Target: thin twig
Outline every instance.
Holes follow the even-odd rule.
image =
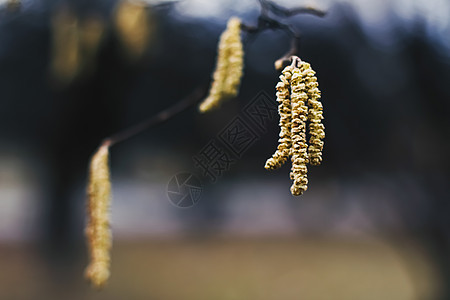
[[[273,14],[282,18],[293,16],[299,14],[309,14],[314,15],[320,17],[324,17],[326,14],[326,12],[316,8],[310,6],[306,7],[286,8],[279,5],[272,1],[264,0],[259,0],[262,10],[262,14],[266,14],[269,12]]]
[[[327,13],[324,11],[311,7],[307,7],[303,8],[298,8],[290,9],[287,15],[287,16],[291,16],[299,14],[309,14],[314,15],[320,17],[324,17]]]
[[[291,61],[291,57],[294,55],[296,55],[298,51],[298,47],[300,40],[300,38],[298,37],[293,37],[291,41],[291,46],[288,52],[280,58],[275,61],[274,65],[276,70],[280,71]]]
[[[258,0],[261,7],[261,13],[259,17],[257,26],[242,25],[242,30],[246,31],[247,33],[255,35],[267,29],[276,30],[281,30],[287,33],[292,38],[291,42],[291,46],[288,52],[279,59],[275,61],[275,69],[280,70],[286,65],[290,63],[290,57],[297,54],[301,36],[299,32],[290,24],[287,24],[280,21],[270,15],[274,15],[283,19],[299,14],[309,14],[321,17],[325,16],[327,12],[311,7],[300,7],[288,9],[268,0]]]
[[[207,88],[202,87],[196,89],[190,94],[172,106],[145,120],[140,123],[129,128],[121,131],[109,137],[104,139],[102,144],[112,146],[120,142],[127,140],[132,137],[138,134],[147,129],[154,127],[163,123],[169,120],[193,106],[199,103],[206,95]]]

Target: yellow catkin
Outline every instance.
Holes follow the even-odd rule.
[[[107,145],[102,145],[91,159],[89,174],[88,197],[88,203],[87,208],[88,220],[85,233],[86,233],[90,261],[85,271],[85,277],[91,282],[94,287],[99,288],[103,287],[106,283],[110,275],[110,252],[112,244],[112,239],[110,231],[109,216],[109,210],[111,194],[111,188],[109,167],[108,163],[109,151]]]
[[[300,195],[307,190],[308,179],[307,178],[307,172],[308,154],[307,150],[308,146],[306,142],[306,124],[308,112],[308,107],[306,106],[308,98],[306,91],[305,79],[297,66],[293,71],[291,82],[291,102],[292,112],[291,135],[292,142],[291,153],[290,151],[292,166],[290,176],[293,181],[291,188],[291,193],[296,196]]]
[[[87,61],[94,63],[93,59],[97,54],[103,37],[105,32],[105,27],[106,25],[103,20],[97,17],[91,17],[93,16],[87,18],[81,23],[79,28],[80,40],[80,46]]]
[[[290,177],[293,182],[290,190],[293,196],[297,196],[302,194],[308,189],[307,164],[318,165],[321,163],[322,159],[323,140],[325,136],[324,129],[322,122],[323,117],[322,113],[323,109],[320,99],[320,93],[315,72],[311,69],[310,64],[302,61],[297,57],[293,55],[291,65],[286,67],[282,72],[279,82],[276,87],[277,91],[277,101],[279,102],[280,126],[280,136],[278,148],[271,158],[266,161],[265,169],[275,169],[284,164],[288,157],[291,156],[292,167],[291,168]],[[309,147],[307,142],[306,131],[307,122],[309,122]]]
[[[218,54],[216,68],[213,74],[213,81],[210,88],[208,96],[202,102],[199,107],[200,112],[206,112],[218,107],[222,102],[235,97],[238,93],[239,88],[243,72],[243,57],[244,53],[241,38],[241,22],[239,18],[234,17],[229,19],[226,30],[222,34],[218,46]]]
[[[65,8],[56,11],[52,19],[52,44],[51,71],[56,83],[63,86],[67,85],[83,76],[90,75],[95,69],[96,61],[98,53],[105,30],[105,24],[103,20],[98,17],[91,16],[84,19],[79,19],[69,8]]]
[[[78,29],[79,25],[79,21],[75,15],[68,9],[63,9],[61,10],[57,10],[55,14],[52,18],[52,24],[51,28],[52,32],[52,45],[51,70],[53,77],[63,84],[71,82],[78,74],[80,70],[81,55],[79,47],[79,34]]]
[[[275,152],[272,157],[267,160],[265,166],[266,169],[275,169],[281,167],[286,161],[290,154],[291,142],[291,112],[290,89],[290,82],[292,74],[293,68],[292,66],[287,66],[282,72],[280,76],[280,80],[276,86],[277,92],[277,102],[279,103],[278,110],[280,117],[279,125],[280,127],[279,140],[279,144]]]
[[[148,4],[143,1],[133,0],[120,0],[116,6],[114,18],[114,22],[117,34],[120,41],[127,56],[131,60],[137,60],[141,58],[145,52],[148,46],[153,33],[154,23],[153,25],[148,8]]]
[[[314,72],[308,63],[302,62],[301,70],[304,77],[308,96],[308,103],[309,109],[308,113],[309,127],[309,135],[310,135],[308,152],[309,156],[309,163],[312,165],[320,165],[322,161],[322,152],[324,144],[323,139],[325,138],[324,125],[322,124],[323,114],[323,107],[320,101],[321,94],[318,88],[318,82]]]

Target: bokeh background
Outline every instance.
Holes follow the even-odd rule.
[[[267,30],[255,36],[245,35],[245,74],[238,99],[229,102],[219,110],[203,116],[193,108],[169,121],[110,149],[113,185],[112,224],[114,239],[111,283],[101,292],[92,291],[82,278],[87,259],[83,236],[87,166],[90,157],[103,138],[135,124],[174,104],[210,78],[215,62],[217,41],[230,16],[239,15],[247,25],[256,25],[261,5],[255,0],[147,2],[26,0],[1,2],[0,13],[0,299],[406,299],[450,299],[450,207],[449,203],[450,55],[450,3],[445,0],[275,1],[283,7],[312,6],[329,12],[324,18],[304,14],[278,19],[302,33],[299,56],[314,66],[322,92],[326,132],[323,166],[310,168],[308,192],[296,199],[290,195],[289,165],[270,173],[262,167],[277,145],[278,130],[277,119],[267,125],[266,131],[214,184],[203,178],[203,192],[197,205],[188,209],[177,208],[168,201],[166,190],[170,177],[182,171],[202,174],[191,160],[235,118],[262,90],[275,99],[274,88],[279,76],[272,63],[290,49],[290,36],[281,30]]]

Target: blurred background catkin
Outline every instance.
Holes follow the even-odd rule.
[[[270,173],[263,165],[278,143],[278,119],[268,122],[252,145],[212,183],[203,179],[203,192],[197,205],[188,209],[177,208],[169,202],[165,191],[171,177],[181,171],[202,174],[192,160],[263,90],[275,100],[275,87],[279,75],[272,64],[290,48],[290,37],[283,31],[265,31],[254,38],[244,35],[245,67],[239,97],[223,105],[219,110],[201,116],[195,107],[174,119],[111,149],[113,250],[110,283],[102,293],[92,292],[82,276],[88,258],[84,238],[87,169],[90,157],[103,138],[161,111],[209,80],[214,67],[218,39],[230,16],[239,16],[247,25],[255,25],[260,9],[257,1],[247,0],[145,2],[24,0],[0,1],[0,299],[358,299],[450,299],[450,139],[450,2],[443,0],[413,0],[391,1],[354,0],[276,1],[283,6],[311,5],[329,12],[324,19],[304,14],[282,19],[302,33],[299,57],[309,62],[316,72],[322,94],[326,134],[322,166],[310,168],[308,190],[299,199],[290,195],[289,165]]]

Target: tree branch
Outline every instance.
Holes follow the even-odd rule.
[[[261,13],[258,19],[257,26],[250,26],[242,23],[241,29],[251,34],[257,34],[267,29],[276,30],[281,30],[287,33],[292,38],[290,50],[282,57],[275,62],[275,66],[277,70],[281,69],[284,65],[290,62],[291,56],[296,55],[298,51],[298,46],[300,42],[300,35],[290,24],[286,24],[270,16],[271,14],[281,18],[287,18],[294,15],[301,14],[309,14],[321,17],[325,16],[326,12],[312,7],[300,7],[289,9],[281,6],[272,1],[264,0],[258,0],[261,7]],[[193,106],[197,105],[206,95],[207,90],[206,86],[195,90],[190,94],[172,106],[132,127],[119,132],[103,140],[103,144],[111,146],[118,143],[129,139],[142,132],[165,122],[169,120]]]
[[[269,12],[282,18],[292,17],[291,16],[299,14],[309,14],[314,15],[320,17],[324,17],[326,14],[326,12],[322,10],[310,6],[304,7],[298,7],[289,9],[281,6],[272,1],[266,0],[259,0],[262,10],[262,14],[267,14]]]
[[[291,57],[297,54],[298,50],[298,45],[300,41],[300,37],[293,37],[291,41],[291,46],[288,52],[280,58],[275,61],[274,65],[276,70],[280,71],[287,65],[291,62]]]
[[[257,34],[267,29],[276,30],[281,30],[287,33],[292,38],[291,42],[291,46],[288,52],[282,57],[275,61],[275,69],[280,70],[286,65],[290,63],[291,56],[298,55],[298,49],[301,37],[300,33],[293,28],[292,25],[282,22],[269,15],[273,15],[284,19],[297,14],[309,14],[321,17],[325,16],[327,12],[311,7],[298,7],[290,9],[281,6],[272,1],[264,0],[258,0],[261,7],[261,13],[258,19],[257,26],[250,26],[243,24],[241,29],[250,34]]]
[[[206,96],[207,88],[201,87],[196,89],[190,94],[176,103],[172,106],[145,120],[129,128],[116,133],[109,137],[104,139],[102,144],[105,145],[113,146],[113,145],[131,138],[147,129],[155,127],[169,120],[190,108],[191,107],[196,105]]]

